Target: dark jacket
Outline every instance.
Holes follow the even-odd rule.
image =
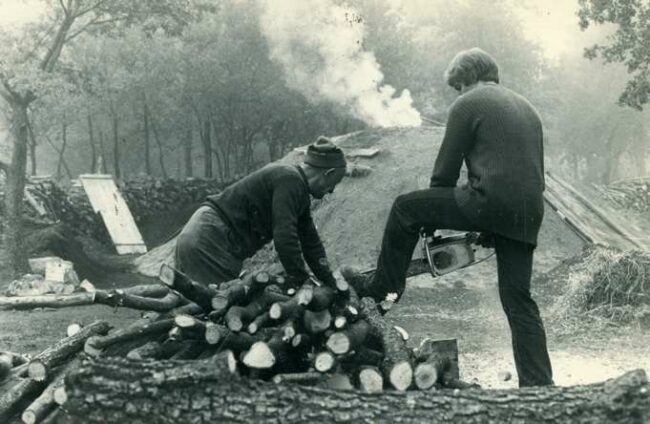
[[[216,209],[227,222],[237,239],[235,244],[241,246],[241,251],[233,253],[243,259],[253,255],[266,244],[272,240],[281,262],[289,276],[302,280],[307,278],[308,274],[304,267],[303,257],[317,278],[327,284],[333,284],[334,280],[326,259],[326,253],[316,229],[310,211],[311,201],[306,177],[299,167],[290,165],[270,164],[235,183],[216,195],[209,196],[206,203]]]
[[[544,185],[543,134],[541,121],[534,107],[522,96],[497,84],[483,84],[460,96],[451,107],[444,138],[436,160],[430,186],[456,186],[464,159],[468,172],[468,184],[455,188],[455,198],[461,210],[473,223],[486,230],[505,237],[535,245],[544,213],[543,196]]]

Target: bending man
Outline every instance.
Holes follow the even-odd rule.
[[[209,196],[206,202],[193,215],[178,236],[176,250],[176,267],[191,278],[203,284],[218,283],[236,278],[241,271],[243,260],[253,255],[272,240],[279,258],[289,277],[301,281],[308,279],[303,257],[316,277],[325,284],[334,285],[335,281],[328,264],[326,253],[312,219],[310,210],[311,196],[318,199],[333,191],[345,174],[346,162],[342,151],[325,137],[319,137],[317,141],[308,147],[304,162],[300,165],[270,164],[235,183],[216,195]]]
[[[544,211],[543,199],[544,179],[542,123],[534,107],[523,97],[499,84],[498,67],[492,57],[480,49],[476,48],[457,53],[445,73],[446,82],[458,91],[459,97],[451,106],[444,138],[434,166],[429,189],[415,191],[397,197],[393,204],[385,229],[376,271],[369,279],[343,271],[361,293],[382,301],[389,294],[398,299],[404,291],[406,272],[421,228],[483,231],[492,234],[497,256],[499,295],[511,329],[514,355],[520,386],[545,385],[553,384],[551,366],[547,350],[545,332],[538,308],[530,293],[533,254]],[[468,184],[456,187],[463,160],[468,170]]]

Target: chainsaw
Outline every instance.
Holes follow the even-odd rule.
[[[430,272],[433,277],[438,277],[469,266],[485,261],[495,254],[493,250],[480,246],[479,241],[480,233],[474,232],[468,232],[449,235],[441,235],[435,232],[431,235],[421,231],[421,236],[423,257],[420,261],[426,261]],[[476,253],[480,251],[480,257]]]

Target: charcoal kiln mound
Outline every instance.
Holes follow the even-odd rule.
[[[427,188],[435,159],[444,135],[444,127],[420,127],[416,128],[389,128],[364,130],[336,137],[332,140],[346,152],[349,164],[349,176],[339,184],[333,194],[327,196],[322,200],[313,202],[313,216],[333,267],[352,265],[367,269],[374,267],[378,254],[384,227],[393,201],[398,195],[414,190]],[[556,215],[551,209],[547,208],[536,254],[536,272],[549,271],[563,260],[581,252],[583,243]],[[138,271],[151,275],[155,273],[162,261],[170,261],[174,240],[158,247],[135,261]],[[303,160],[305,148],[296,148],[278,162],[297,164]],[[267,249],[258,254],[260,263],[266,262],[271,252]],[[462,271],[454,279],[471,279],[470,275]],[[495,261],[490,261],[480,267],[495,268]]]

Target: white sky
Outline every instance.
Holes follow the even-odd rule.
[[[528,10],[521,9],[518,14],[522,17],[527,34],[530,39],[541,45],[549,58],[557,59],[562,55],[571,55],[580,54],[583,47],[589,44],[590,34],[581,32],[578,26],[578,19],[575,13],[577,9],[577,0],[522,0],[516,3],[528,5]],[[43,13],[44,5],[43,0],[0,0],[0,27],[14,26],[35,20]],[[388,0],[400,2],[410,9],[425,13],[427,8],[438,7],[440,3],[427,0]],[[452,7],[451,0],[447,2],[448,7]],[[45,0],[54,2],[55,0]]]

